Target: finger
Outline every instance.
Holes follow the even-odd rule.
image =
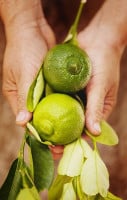
[[[18,94],[16,86],[13,82],[6,79],[5,78],[3,75],[4,79],[3,80],[3,91],[4,97],[5,95],[13,111],[13,113],[16,115],[18,116],[16,117],[17,124],[21,125],[22,126],[23,126],[31,119],[32,115],[30,112],[28,112],[26,108],[22,106],[22,109],[20,111],[17,109],[18,107],[18,97],[17,99]],[[18,112],[18,111],[20,112],[19,113]],[[17,112],[18,114],[18,115],[17,114]]]
[[[49,147],[52,152],[58,154],[62,154],[64,150],[64,146],[60,146],[58,145],[56,146],[51,146]]]
[[[100,134],[101,131],[100,126],[100,122],[103,118],[103,111],[105,95],[105,91],[104,87],[99,85],[93,84],[92,86],[88,86],[87,91],[87,98],[86,115],[86,126],[91,133],[96,135]]]
[[[58,160],[62,157],[64,149],[64,146],[60,146],[58,145],[56,146],[49,146],[50,149],[54,160]]]
[[[27,96],[29,88],[33,80],[33,76],[32,76],[28,73],[26,73],[21,75],[21,78],[17,86],[18,90],[17,95],[17,111],[16,122],[17,124],[22,126],[26,124],[31,118],[32,117],[32,113],[30,112],[28,112],[26,104],[27,102]]]
[[[51,152],[54,160],[56,161],[60,159],[61,159],[61,158],[63,154],[62,153],[60,154],[56,154],[52,152]]]
[[[107,94],[104,101],[103,115],[104,119],[107,119],[115,106],[117,101],[117,97],[118,87],[117,85],[114,85]]]

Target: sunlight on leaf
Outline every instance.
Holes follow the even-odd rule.
[[[33,136],[37,139],[36,140],[43,144],[48,145],[52,145],[52,143],[48,141],[42,141],[38,133],[30,121],[29,123],[28,121],[27,126],[27,127],[31,134],[32,132]]]
[[[33,99],[33,110],[35,108],[39,101],[41,97],[44,90],[44,80],[43,76],[42,67],[38,74],[35,87],[34,86]]]
[[[41,139],[38,133],[34,127],[29,121],[27,124],[27,127],[29,130],[40,143],[41,141]]]
[[[101,159],[97,152],[95,151],[93,151],[93,153],[85,162],[82,169],[81,174],[81,180],[80,178],[81,185],[83,192],[87,194],[88,195],[95,195],[99,193],[104,197],[108,196],[107,195],[108,190],[109,186],[109,175],[106,167],[104,163]]]
[[[65,146],[62,158],[61,158],[58,168],[58,174],[62,175],[66,175],[72,177],[80,175],[82,164],[83,166],[84,157],[83,150],[80,144],[80,140],[76,140],[76,141],[72,143]]]
[[[43,93],[44,89],[44,80],[43,76],[42,67],[41,67],[35,79],[31,85],[28,92],[27,101],[27,109],[31,112],[33,112],[41,97]]]
[[[84,156],[85,158],[89,158],[93,152],[92,148],[90,146],[85,140],[81,138],[80,143],[83,150]]]

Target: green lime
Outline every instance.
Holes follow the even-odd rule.
[[[77,46],[72,44],[66,43],[65,44],[61,44],[57,45],[48,52],[44,61],[44,76],[49,85],[56,91],[58,92],[69,93],[74,93],[84,88],[87,84],[90,78],[91,72],[91,65],[90,60],[87,54],[81,49]]]
[[[46,140],[51,142],[54,144],[63,144],[61,145],[67,144],[75,140],[81,136],[84,126],[84,112],[80,104],[77,100],[70,96],[65,94],[53,93],[42,99],[38,105],[37,106],[33,114],[33,125],[38,132],[40,136],[43,140]]]

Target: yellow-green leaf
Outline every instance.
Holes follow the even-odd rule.
[[[121,198],[116,196],[110,192],[108,192],[108,194],[106,198],[103,199],[105,200],[123,200]]]
[[[92,148],[90,146],[85,140],[81,138],[80,143],[83,150],[84,156],[86,158],[90,157],[93,152]]]
[[[62,175],[66,175],[72,177],[80,175],[81,170],[83,163],[84,159],[84,155],[83,150],[80,143],[80,140],[76,140],[76,141],[72,143],[65,146],[62,158],[61,158],[58,168],[58,174]]]
[[[43,93],[44,89],[44,80],[43,76],[42,67],[41,67],[35,79],[31,85],[28,92],[27,101],[27,109],[31,112],[33,112],[41,97]]]
[[[45,90],[45,96],[46,96],[53,93],[54,92],[52,88],[50,87],[48,83],[46,83]]]
[[[30,133],[34,134],[33,135],[36,139],[38,141],[43,144],[48,145],[52,145],[52,143],[48,141],[42,141],[39,135],[39,134],[30,121],[29,123],[28,121],[27,126],[27,127]]]
[[[62,195],[60,199],[61,200],[76,200],[77,199],[76,196],[72,183],[73,182],[68,182],[70,183],[66,183],[64,186]]]
[[[96,195],[95,199],[98,200],[122,200],[122,199],[116,196],[110,192],[109,191],[106,197],[102,197],[100,194]]]
[[[90,196],[95,195],[99,193],[104,197],[108,196],[107,195],[108,190],[109,186],[109,176],[108,171],[104,163],[96,151],[93,151],[93,153],[85,162],[82,168],[81,175],[80,179],[81,185],[83,192]]]
[[[38,194],[38,193],[35,187],[31,187],[33,188],[28,188],[22,189],[16,199],[17,200],[41,200],[39,195]]]
[[[86,131],[87,135],[89,135],[93,140],[102,144],[108,145],[110,146],[118,144],[118,137],[115,131],[106,121],[102,121],[100,124],[101,128],[101,134],[99,136],[95,136],[91,134],[87,129]]]
[[[82,191],[80,181],[80,176],[77,176],[73,178],[73,186],[76,194],[79,200],[86,200],[84,199],[88,200],[86,199],[93,200],[95,199],[89,199],[87,195]]]
[[[38,133],[34,127],[29,121],[27,124],[28,131],[29,130],[40,143],[41,141],[41,139]]]
[[[64,185],[65,184],[73,180],[71,179],[73,178],[66,176],[57,175],[57,176],[54,181],[49,190],[48,196],[48,200],[59,200],[62,194]]]

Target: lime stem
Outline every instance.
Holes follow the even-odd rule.
[[[75,44],[77,44],[78,43],[76,38],[77,34],[77,29],[79,22],[80,17],[82,13],[82,8],[83,10],[84,5],[86,2],[86,0],[81,0],[80,3],[79,8],[77,12],[76,17],[67,35],[67,37],[66,37],[64,42],[69,42]]]
[[[99,155],[99,151],[98,150],[96,141],[93,141],[94,149]]]
[[[20,147],[19,154],[19,156],[18,156],[20,160],[24,161],[24,149],[26,141],[26,135],[25,133]]]
[[[80,2],[82,3],[80,3],[78,11],[74,22],[72,26],[73,28],[73,33],[74,35],[77,31],[77,29],[80,18],[84,4],[86,2],[82,1]]]

